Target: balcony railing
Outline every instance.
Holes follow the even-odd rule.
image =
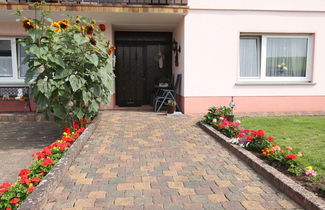
[[[103,4],[122,5],[174,5],[185,6],[188,4],[188,0],[46,0],[46,2],[51,3],[66,3],[85,4]],[[2,2],[35,2],[35,0],[0,0],[0,4]]]

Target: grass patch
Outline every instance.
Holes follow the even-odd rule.
[[[273,136],[275,139],[275,143],[282,147],[289,146],[293,147],[295,153],[299,152],[299,151],[303,153],[303,157],[298,158],[298,162],[304,167],[308,166],[312,166],[317,171],[319,175],[325,176],[325,117],[249,117],[247,118],[240,118],[241,123],[243,128],[248,129],[263,129],[267,136]]]

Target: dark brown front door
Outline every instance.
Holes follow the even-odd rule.
[[[117,48],[116,53],[116,89],[117,105],[122,106],[137,106],[150,104],[151,100],[151,96],[154,86],[158,85],[159,81],[166,80],[171,77],[171,47],[170,43],[171,39],[171,34],[167,33],[150,33],[128,32],[116,32],[116,44]],[[162,53],[164,58],[162,66],[159,66],[158,57],[157,58],[158,51]]]

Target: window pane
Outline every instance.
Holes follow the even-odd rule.
[[[240,41],[240,77],[259,77],[259,52],[260,54],[259,45],[259,38],[241,38]]]
[[[268,38],[267,41],[266,69],[266,77],[305,77],[306,75],[307,52],[308,42],[308,38]]]
[[[0,77],[12,77],[13,75],[12,65],[11,48],[11,41],[9,40],[0,40]]]
[[[19,48],[19,56],[18,60],[19,58],[20,70],[19,68],[20,73],[20,77],[25,77],[25,75],[28,69],[28,66],[26,64],[22,64],[25,57],[26,57],[25,48],[26,47],[24,47],[19,44],[18,46]]]

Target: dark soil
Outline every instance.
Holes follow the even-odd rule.
[[[270,165],[271,165],[279,171],[285,174],[301,185],[305,187],[308,190],[314,193],[320,197],[321,198],[325,200],[325,180],[321,180],[321,181],[315,183],[311,183],[306,176],[297,176],[287,171],[288,168],[283,166],[273,166],[269,160],[265,159],[263,155],[259,153],[255,152],[252,152],[253,154],[261,159]]]

